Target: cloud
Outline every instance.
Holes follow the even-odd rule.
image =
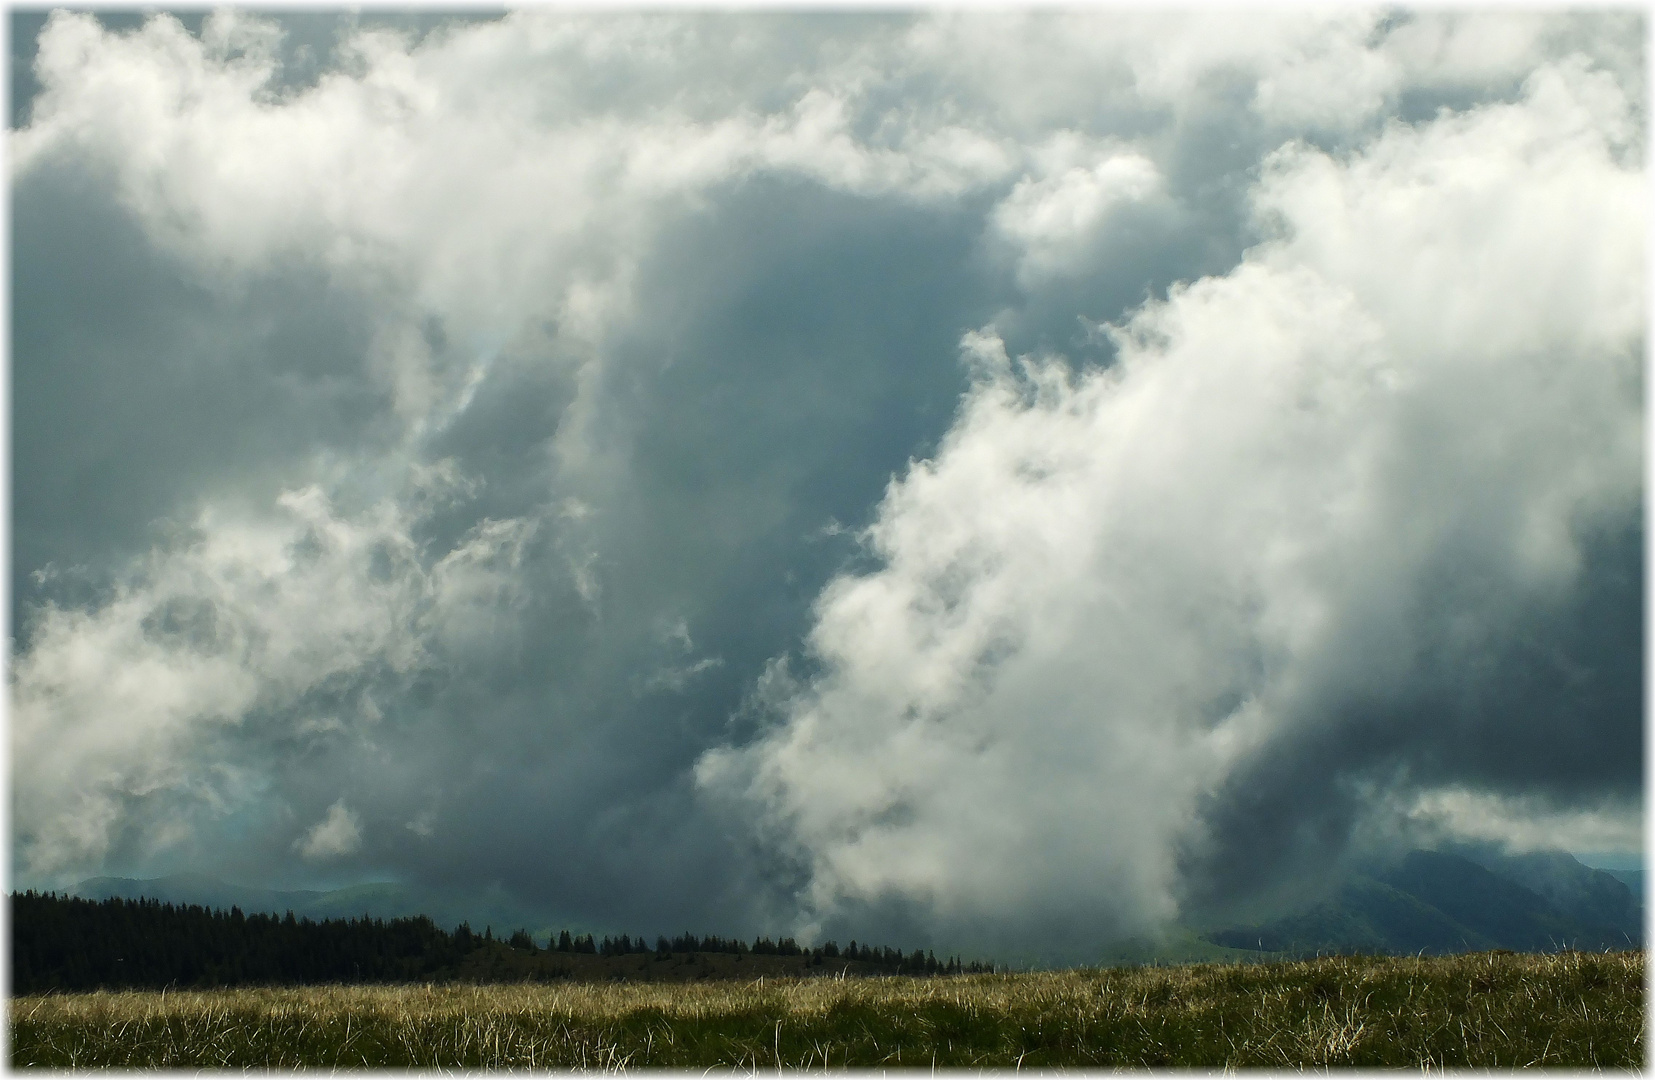
[[[1162,191],[1163,180],[1152,161],[1138,153],[1105,154],[1091,164],[1059,165],[1074,152],[1064,146],[1053,153],[1059,174],[1038,179],[1021,179],[995,210],[995,224],[999,231],[1023,249],[1018,265],[1018,282],[1030,290],[1041,284],[1043,279],[1061,274],[1083,257],[1089,247],[1104,247],[1094,235],[1118,207],[1144,202]]]
[[[1355,824],[1325,819],[1344,785],[1407,790],[1422,776],[1472,768],[1454,726],[1480,722],[1445,702],[1408,697],[1445,667],[1474,695],[1491,662],[1540,635],[1593,568],[1587,552],[1602,533],[1636,527],[1641,505],[1642,178],[1628,154],[1627,102],[1607,77],[1568,62],[1539,68],[1519,99],[1384,132],[1360,151],[1337,156],[1295,143],[1268,157],[1252,203],[1276,234],[1229,273],[1184,285],[1113,330],[1120,360],[1108,369],[1074,372],[1056,358],[1010,358],[992,328],[965,336],[962,348],[978,378],[936,454],[893,481],[867,534],[879,569],[837,577],[819,597],[809,645],[824,671],[781,707],[778,724],[751,744],[704,756],[698,778],[711,791],[736,791],[808,866],[807,908],[825,925],[894,897],[983,941],[1047,931],[1048,948],[1081,931],[1099,938],[1153,930],[1190,900],[1246,897],[1247,876],[1280,885],[1309,861],[1340,857]],[[1478,797],[1485,815],[1555,775],[1556,715],[1522,719],[1508,715],[1503,770]],[[1634,708],[1571,714],[1571,739],[1608,740],[1636,763],[1641,724]]]
[[[1560,810],[1534,798],[1517,795],[1496,795],[1456,787],[1421,792],[1412,806],[1407,808],[1407,816],[1423,831],[1444,838],[1493,842],[1513,852],[1564,850],[1576,852],[1643,851],[1644,843],[1640,808],[1621,804]]]
[[[13,776],[13,798],[22,827],[18,845],[28,871],[47,873],[102,858],[126,829],[149,832],[139,843],[154,844],[174,837],[186,809],[172,805],[149,821],[139,808],[175,797],[219,815],[261,792],[246,789],[248,763],[213,761],[214,742],[230,728],[248,728],[296,747],[373,727],[380,720],[373,693],[394,693],[420,671],[455,662],[512,605],[518,584],[510,574],[533,522],[485,520],[440,558],[421,553],[396,505],[387,501],[345,518],[315,486],[282,494],[271,517],[233,518],[206,510],[186,531],[181,543],[153,552],[116,585],[112,596],[92,609],[46,604],[32,613],[28,651],[13,662],[11,724],[12,754],[33,767]]]
[[[357,816],[345,806],[343,797],[329,808],[326,818],[315,825],[293,847],[306,860],[323,860],[354,853],[361,847],[360,825]]]
[[[522,10],[497,19],[53,13],[34,44],[37,91],[13,140],[13,864],[26,885],[186,869],[287,886],[387,874],[418,887],[489,888],[596,932],[818,933],[1019,950],[1093,941],[1286,883],[1419,825],[1410,810],[1431,792],[1467,792],[1493,813],[1560,821],[1638,800],[1641,596],[1642,66],[1636,13],[871,13],[621,16]],[[300,851],[344,790],[359,844],[318,864]]]

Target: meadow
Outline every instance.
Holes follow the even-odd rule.
[[[1645,1051],[1643,953],[1564,953],[1544,955],[1486,953],[1442,958],[1331,958],[1268,964],[1216,964],[935,977],[757,979],[745,982],[343,986],[168,992],[109,991],[18,997],[10,1003],[13,1067],[505,1067],[613,1070],[642,1067],[773,1069],[1090,1066],[1642,1067]]]

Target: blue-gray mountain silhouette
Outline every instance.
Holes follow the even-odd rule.
[[[1395,863],[1351,878],[1331,899],[1258,925],[1229,927],[1207,934],[1209,941],[1233,948],[1278,953],[1446,954],[1491,949],[1537,952],[1642,948],[1643,920],[1641,899],[1622,881],[1607,872],[1588,868],[1564,852],[1509,855],[1473,847],[1448,850],[1413,850]]]

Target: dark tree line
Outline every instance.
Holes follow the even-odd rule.
[[[695,952],[809,957],[813,967],[831,960],[842,959],[873,965],[900,974],[932,975],[991,972],[993,966],[977,962],[964,964],[957,957],[938,962],[933,953],[917,949],[906,955],[899,950],[858,946],[854,940],[843,950],[833,941],[813,948],[801,947],[792,937],[773,941],[767,937],[757,937],[750,946],[739,940],[684,934],[672,939],[659,936],[653,949],[641,938],[634,939],[624,935],[615,940],[606,936],[596,948],[600,955],[611,956],[652,952],[659,956]],[[575,939],[571,948],[564,933],[557,946],[558,951],[582,951],[581,939]]]
[[[95,901],[29,892],[10,896],[12,928],[12,993],[130,987],[419,981],[432,978],[459,961],[468,947],[459,934],[448,935],[427,918],[326,920],[322,922],[263,914],[244,915],[237,907],[227,912],[140,899]]]
[[[481,949],[621,956],[636,953],[722,953],[803,957],[808,968],[846,960],[892,974],[932,975],[993,971],[990,965],[937,960],[932,953],[850,945],[841,950],[833,941],[807,950],[792,939],[757,938],[750,946],[739,940],[685,934],[648,945],[643,937],[595,938],[563,931],[542,951],[524,928],[496,940],[490,926],[479,936],[464,922],[449,934],[425,916],[385,920],[366,917],[322,920],[218,910],[140,899],[95,901],[30,892],[9,895],[12,931],[12,990],[14,994],[113,988],[440,981],[455,977],[463,959]]]

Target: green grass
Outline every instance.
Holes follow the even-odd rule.
[[[649,1066],[771,1068],[1189,1065],[1193,1066],[1642,1067],[1644,1056],[1644,964],[1641,952],[1388,959],[1339,958],[1261,965],[1223,964],[935,978],[798,979],[686,984],[640,983],[260,989],[190,992],[109,992],[17,998],[11,1002],[12,1065],[73,1067],[507,1067],[609,1069]]]

